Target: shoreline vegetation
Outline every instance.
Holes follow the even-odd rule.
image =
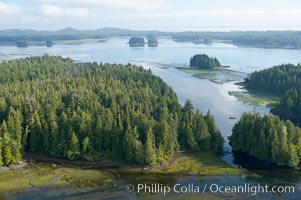
[[[153,75],[151,71],[128,64],[127,66],[114,64],[100,65],[96,63],[87,63],[77,64],[69,58],[65,59],[59,56],[44,55],[43,57],[33,57],[8,61],[1,63],[1,79],[0,117],[3,121],[0,130],[1,148],[0,165],[5,169],[9,166],[11,170],[1,170],[0,193],[14,190],[51,185],[68,185],[74,187],[80,187],[117,186],[120,177],[124,174],[139,175],[144,174],[195,175],[237,174],[238,170],[219,158],[215,152],[219,152],[224,141],[212,115],[209,110],[204,116],[199,109],[194,110],[192,103],[188,100],[183,107],[179,104],[176,96],[172,89],[158,77]],[[6,94],[16,94],[10,98],[4,98]],[[27,91],[29,96],[22,94]],[[27,97],[32,99],[27,102]]]
[[[239,81],[244,80],[242,79],[248,76],[246,74],[242,72],[238,72],[233,70],[227,69],[230,67],[228,66],[223,66],[216,69],[200,69],[185,67],[176,67],[176,69],[186,73],[190,74],[195,77],[201,79],[205,79],[209,80],[214,83],[219,84],[223,84],[229,82],[235,81]]]
[[[243,80],[248,80],[249,75],[245,73],[227,69],[231,66],[222,66],[216,57],[210,57],[205,54],[197,54],[192,57],[190,61],[190,67],[175,67],[179,70],[192,75],[197,78],[209,80],[214,83],[218,84],[222,84],[235,81],[235,84],[241,86],[244,88],[247,86]],[[230,91],[227,93],[231,96],[233,96],[243,103],[249,104],[257,107],[260,106],[264,106],[271,107],[275,105],[279,101],[280,97],[274,94],[267,94],[264,92],[256,91],[258,90],[247,89],[247,91]]]
[[[228,66],[224,67],[216,69],[199,69],[184,67],[176,67],[176,69],[189,74],[196,78],[208,80],[214,83],[223,85],[222,84],[230,82],[239,82],[234,84],[244,87],[242,80],[247,77],[246,73],[236,71],[228,69],[227,70]],[[263,106],[272,107],[280,100],[280,96],[273,94],[266,94],[268,93],[248,89],[250,90],[244,91],[230,91],[227,93],[231,96],[233,96],[240,101],[247,104],[252,105],[256,107]]]
[[[221,65],[217,58],[213,57],[209,57],[208,55],[204,54],[195,54],[190,60],[190,67],[176,67],[176,69],[192,75],[193,76],[200,79],[205,79],[209,80],[214,83],[219,84],[223,84],[228,82],[237,81],[241,81],[247,76],[245,73],[232,70],[226,68],[230,68],[230,66],[227,66]]]
[[[301,124],[301,78],[301,65],[299,64],[295,65],[291,64],[282,64],[271,68],[251,73],[243,83],[245,88],[259,91],[263,92],[267,92],[278,95],[282,98],[272,107],[271,111],[272,113],[279,116],[283,119],[288,119],[299,125]]]
[[[284,121],[277,116],[271,114],[262,116],[259,112],[253,111],[253,113],[243,113],[239,121],[234,125],[232,134],[229,138],[229,143],[232,147],[233,150],[240,151],[252,156],[261,161],[268,166],[270,165],[286,166],[298,169],[300,165],[301,157],[301,149],[300,145],[301,141],[301,129],[288,120]]]
[[[280,98],[280,97],[275,95],[263,93],[263,92],[256,91],[252,91],[248,90],[249,91],[230,91],[228,92],[230,96],[234,96],[236,98],[240,101],[244,103],[258,107],[261,106],[273,107],[278,101]]]
[[[271,163],[280,166],[287,166],[297,168],[299,168],[301,160],[301,151],[300,147],[301,141],[301,131],[300,127],[301,115],[301,94],[300,96],[301,82],[300,78],[301,72],[301,65],[283,64],[271,68],[254,72],[248,75],[248,76],[242,84],[246,89],[255,91],[264,92],[280,96],[280,100],[277,100],[273,105],[271,109],[272,114],[262,116],[258,113],[254,111],[253,113],[244,113],[238,123],[236,123],[233,129],[232,135],[229,137],[232,148],[250,155],[258,159],[267,164]],[[252,138],[258,138],[255,140]]]
[[[107,42],[110,38],[101,38],[99,39],[87,39],[69,40],[54,40],[50,42],[52,42],[52,46],[46,43],[50,41],[19,41],[18,43],[14,42],[0,42],[0,46],[16,46],[25,48],[29,46],[42,46],[51,47],[55,45],[79,45],[89,43],[103,43]]]
[[[76,160],[69,160],[61,158],[54,158],[44,154],[38,153],[27,153],[23,161],[22,160],[23,166],[18,168],[4,171],[0,171],[0,193],[18,191],[32,187],[38,187],[56,185],[67,185],[78,188],[109,186],[117,187],[122,176],[125,175],[138,176],[143,174],[143,176],[154,174],[171,175],[175,176],[204,175],[235,174],[241,173],[241,170],[233,167],[224,161],[222,161],[216,153],[212,151],[201,151],[193,153],[185,152],[180,152],[164,164],[150,167],[126,163],[122,161],[114,161],[105,159],[98,161]],[[18,175],[18,179],[14,178]]]
[[[229,95],[236,97],[240,101],[256,106],[270,106],[273,114],[278,114],[282,119],[277,116],[271,114],[262,116],[255,111],[252,113],[243,113],[239,121],[233,127],[232,134],[229,138],[233,150],[240,151],[252,156],[260,161],[267,166],[272,165],[292,167],[298,169],[301,161],[300,144],[301,133],[300,129],[289,120],[285,121],[283,119],[291,118],[295,119],[294,121],[300,120],[301,107],[300,82],[300,64],[296,65],[288,64],[283,64],[272,68],[254,72],[250,74],[246,77],[244,82],[238,82],[237,85],[240,85],[247,89],[247,91],[229,91]],[[216,71],[215,63],[219,64],[216,58],[210,57],[203,54],[194,60],[199,62],[193,66],[199,65],[199,75],[209,68]],[[195,71],[190,68],[182,70],[195,76]]]

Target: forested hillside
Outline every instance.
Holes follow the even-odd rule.
[[[75,64],[71,59],[67,59],[57,56],[46,56],[40,57],[34,57],[4,62],[0,64],[0,120],[2,124],[0,134],[0,166],[13,164],[18,162],[26,151],[41,152],[57,157],[64,157],[70,159],[97,159],[104,157],[124,160],[128,162],[151,165],[166,161],[178,152],[180,148],[188,150],[217,149],[222,145],[223,140],[212,115],[208,112],[206,116],[202,115],[198,109],[195,113],[191,102],[187,101],[183,109],[179,104],[175,93],[160,78],[155,76],[148,70],[131,65],[99,64],[95,63]]]
[[[239,122],[234,126],[232,134],[230,137],[230,145],[232,146],[233,150],[237,150],[246,153],[255,157],[260,160],[264,161],[265,163],[269,164],[273,163],[280,166],[289,166],[293,167],[297,166],[300,162],[301,158],[301,129],[296,127],[289,121],[282,121],[276,116],[271,115],[261,116],[259,113],[256,112],[252,113],[244,113],[241,118]]]
[[[277,66],[259,71],[256,71],[250,74],[245,81],[246,87],[249,89],[258,89],[282,95],[286,93],[289,89],[300,89],[301,87],[301,66],[299,63],[297,66],[292,64],[284,64]]]
[[[288,90],[285,94],[280,100],[271,110],[272,113],[278,115],[283,118],[285,119],[289,119],[301,125],[301,86],[300,89],[292,89]]]
[[[171,33],[172,37],[175,41],[192,41],[190,42],[199,41],[205,41],[205,39],[210,38],[217,41],[221,40],[226,42],[230,42],[234,44],[240,46],[249,46],[261,48],[274,48],[297,49],[301,49],[301,36],[300,31],[242,31],[220,32],[190,32],[186,31],[188,32],[183,32]]]
[[[267,69],[252,73],[248,77],[245,81],[246,88],[250,89],[254,89],[274,93],[279,95],[283,98],[271,109],[272,113],[278,115],[282,118],[286,119],[290,119],[297,123],[301,123],[301,65],[284,64]]]

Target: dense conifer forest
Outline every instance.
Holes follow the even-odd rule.
[[[157,47],[158,45],[158,39],[153,37],[154,38],[148,38],[148,46],[151,47]]]
[[[75,64],[72,59],[46,55],[42,57],[33,57],[2,62],[0,66],[0,119],[1,123],[0,136],[0,166],[18,163],[26,151],[35,152],[41,152],[56,157],[62,157],[70,159],[83,159],[96,160],[103,157],[146,165],[152,165],[166,161],[177,153],[180,149],[187,150],[219,149],[223,142],[220,132],[216,126],[214,119],[209,110],[204,117],[198,108],[195,113],[190,100],[185,105],[182,109],[173,90],[158,77],[154,76],[151,71],[130,64],[126,65],[88,63]]]
[[[301,66],[299,63],[297,66],[292,64],[283,64],[278,66],[277,66],[259,71],[256,71],[250,74],[245,80],[246,88],[251,89],[257,89],[265,91],[282,95],[286,93],[289,89],[300,89],[301,87]]]
[[[279,116],[284,119],[289,119],[295,122],[299,125],[301,125],[301,87],[299,90],[295,89],[291,89],[286,92],[285,94],[280,100],[271,110],[272,113]]]
[[[287,166],[296,167],[300,163],[301,157],[301,129],[297,127],[290,121],[283,121],[278,117],[273,115],[269,115],[261,116],[259,113],[255,112],[253,113],[244,113],[241,117],[240,121],[234,126],[232,134],[230,137],[230,145],[232,146],[233,150],[237,150],[248,154],[253,156],[258,159],[263,161],[268,164],[272,163],[281,166]]]
[[[230,143],[234,150],[238,150],[253,156],[267,163],[267,164],[271,163],[282,166],[289,166],[294,167],[300,164],[301,156],[301,130],[290,121],[283,121],[280,119],[291,119],[294,123],[299,124],[301,117],[301,68],[300,64],[296,65],[288,64],[284,64],[252,73],[245,79],[245,85],[247,89],[253,89],[280,95],[281,99],[272,107],[271,112],[277,116],[272,115],[262,116],[257,112],[251,113],[244,113],[238,123],[234,126],[232,134],[230,138]]]
[[[134,47],[143,47],[145,45],[145,41],[143,37],[131,37],[129,40],[129,46]]]
[[[209,57],[208,55],[204,54],[196,54],[198,55],[194,55],[190,60],[190,66],[194,68],[205,69],[214,69],[220,67],[221,67],[221,65],[217,58],[213,57]]]
[[[251,73],[245,81],[245,85],[247,89],[254,89],[268,92],[280,95],[282,97],[280,101],[271,109],[272,113],[278,115],[282,118],[286,119],[290,119],[297,123],[301,123],[301,65],[283,64],[275,67],[263,70],[257,72]]]
[[[300,31],[242,31],[220,32],[190,32],[182,32],[172,33],[172,38],[176,41],[182,41],[180,42],[189,41],[193,42],[196,41],[204,41],[207,37],[218,41],[222,40],[226,42],[229,42],[235,45],[242,46],[249,46],[261,48],[274,48],[297,49],[301,49],[301,42]]]

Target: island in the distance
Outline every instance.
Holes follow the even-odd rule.
[[[146,43],[144,38],[142,37],[131,37],[129,40],[129,46],[132,47],[144,47]],[[147,41],[148,47],[157,47],[158,45],[158,41],[156,37],[151,35],[152,36],[147,36]]]
[[[190,58],[190,67],[186,66],[180,67],[176,67],[176,69],[189,74],[197,78],[202,79],[210,80],[212,82],[217,84],[221,84],[226,83],[232,81],[240,81],[247,76],[245,74],[241,72],[225,69],[231,67],[226,65],[221,65],[217,58],[213,57],[209,57],[208,55],[204,54],[197,54]]]
[[[24,40],[21,40],[17,41],[17,45],[16,43],[17,47],[27,47],[28,45],[26,41]]]
[[[156,36],[154,35],[148,35],[147,37],[148,43],[148,47],[157,47],[158,45],[158,40]]]
[[[222,66],[218,60],[217,58],[213,57],[209,57],[208,55],[204,54],[196,54],[198,55],[194,55],[190,60],[190,67],[194,68],[203,69],[217,69],[218,67],[222,67]]]
[[[53,41],[47,40],[49,41],[45,41],[47,42],[45,43],[47,47],[52,47],[53,45]]]
[[[144,47],[145,43],[145,41],[143,37],[131,37],[129,40],[129,46],[132,47]]]
[[[148,40],[148,47],[157,47],[158,45],[158,40],[155,38],[151,38],[149,39]]]

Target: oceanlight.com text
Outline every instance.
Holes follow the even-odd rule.
[[[202,186],[193,184],[194,183],[188,184],[175,184],[172,186],[159,183],[155,183],[151,184],[142,183],[135,185],[130,184],[125,187],[128,192],[135,192],[139,194],[159,194],[166,195],[171,193],[182,194],[202,194],[206,193],[219,194],[231,194],[229,193],[238,194],[248,194],[253,196],[259,194],[269,193],[276,194],[289,193],[294,194],[295,190],[294,186],[282,186],[260,185],[261,184],[253,185],[246,183],[242,185],[230,185],[210,184],[206,184]]]

